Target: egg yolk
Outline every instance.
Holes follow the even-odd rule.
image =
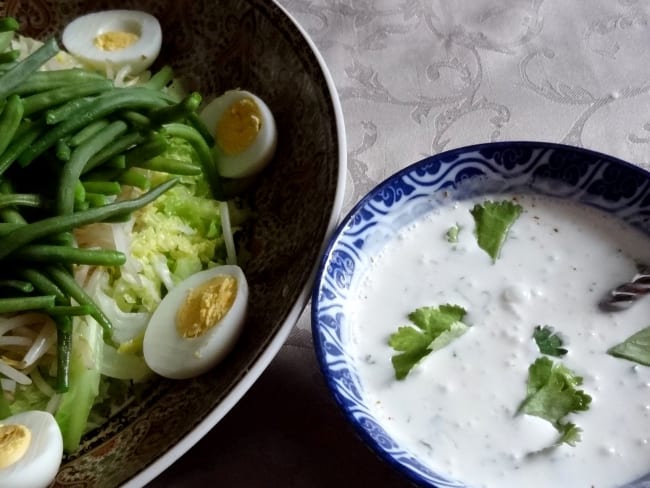
[[[117,51],[128,47],[135,43],[140,38],[137,34],[129,32],[115,31],[108,31],[110,32],[105,32],[95,37],[94,42],[95,46],[103,51]]]
[[[217,123],[216,132],[216,138],[219,145],[226,154],[232,156],[239,154],[248,148],[253,142],[257,136],[261,128],[262,122],[262,116],[259,108],[255,101],[250,98],[243,98],[231,104]]]
[[[237,281],[233,276],[221,275],[213,278],[195,289],[190,290],[185,300],[177,312],[176,325],[179,334],[184,338],[194,338],[200,336],[219,322],[231,308],[237,294]]]
[[[0,470],[10,466],[16,462],[24,455],[28,448],[31,440],[31,432],[25,425],[15,425],[0,425]]]

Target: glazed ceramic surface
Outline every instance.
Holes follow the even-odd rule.
[[[447,478],[444,473],[434,472],[392,438],[367,402],[351,351],[355,350],[348,332],[349,303],[354,302],[360,281],[374,258],[389,241],[399,238],[400,232],[420,217],[441,205],[465,198],[496,193],[534,192],[583,203],[610,213],[650,234],[650,173],[643,169],[606,155],[570,146],[530,142],[499,142],[460,148],[429,157],[398,172],[371,190],[346,216],[333,236],[321,262],[312,298],[312,329],[315,347],[321,369],[330,390],[347,418],[365,442],[381,457],[419,485],[426,486],[464,488],[461,484]],[[647,486],[650,475],[629,484],[627,488]]]
[[[321,246],[333,226],[341,204],[345,157],[343,126],[339,105],[328,72],[308,39],[280,7],[265,0],[86,1],[12,0],[0,3],[1,13],[15,16],[21,24],[21,33],[41,39],[60,35],[63,26],[76,17],[87,12],[116,8],[144,9],[158,18],[164,31],[161,55],[153,69],[169,63],[190,90],[198,90],[206,100],[236,86],[254,92],[264,99],[273,111],[279,130],[278,150],[271,166],[248,194],[257,216],[241,242],[252,252],[245,266],[250,286],[250,309],[247,324],[238,345],[226,361],[206,375],[189,381],[156,381],[141,398],[133,399],[127,408],[101,428],[86,435],[79,450],[65,458],[54,486],[111,487],[130,481],[135,486],[150,480],[191,446],[235,404],[277,352],[306,302]]]

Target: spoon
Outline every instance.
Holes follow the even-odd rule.
[[[624,283],[609,291],[605,298],[598,303],[601,310],[609,312],[621,311],[629,308],[632,304],[645,295],[650,293],[650,266],[645,266],[640,269],[630,282]]]

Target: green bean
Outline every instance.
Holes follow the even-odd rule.
[[[121,191],[121,187],[118,182],[110,181],[96,181],[94,182],[82,182],[82,184],[87,193],[94,193],[106,195],[118,195]]]
[[[159,156],[147,161],[133,165],[133,166],[145,169],[179,175],[198,175],[202,173],[202,168],[192,163]]]
[[[199,132],[192,127],[184,124],[173,123],[163,125],[165,132],[172,137],[179,137],[186,140],[196,151],[200,161],[204,173],[212,191],[213,197],[217,200],[223,200],[223,190],[220,177],[217,171],[215,163],[213,159],[212,152]]]
[[[80,202],[75,202],[74,205],[73,209],[75,212],[87,210],[91,208],[90,203],[85,200]]]
[[[109,121],[105,119],[100,119],[90,124],[83,128],[74,135],[70,137],[68,143],[70,147],[75,147],[79,145],[90,137],[91,137],[100,131],[108,125]]]
[[[32,73],[36,71],[47,61],[56,55],[59,50],[56,40],[54,38],[50,38],[39,48],[0,77],[0,99],[5,99],[11,94],[13,89],[25,81]]]
[[[24,223],[10,222],[0,222],[0,237],[1,237],[25,225]]]
[[[45,112],[45,121],[47,125],[51,125],[56,124],[70,117],[76,112],[88,110],[96,101],[97,97],[89,96],[84,97],[76,97],[64,104],[50,109]]]
[[[45,71],[38,71],[33,73],[21,84],[15,87],[11,92],[19,95],[23,95],[37,92],[50,90],[54,88],[78,84],[86,81],[95,80],[106,80],[103,75],[85,69],[77,68],[72,69]]]
[[[150,188],[151,183],[150,179],[146,177],[143,173],[135,168],[130,168],[121,173],[118,177],[119,182],[124,185],[131,186],[144,190],[146,190]]]
[[[155,109],[150,112],[149,117],[154,124],[161,124],[181,121],[186,118],[189,114],[194,113],[200,105],[202,98],[200,94],[196,92],[192,92],[183,99],[179,103],[168,106]]]
[[[12,41],[14,37],[14,33],[10,31],[6,32],[1,32],[0,35],[0,51],[4,51],[8,48],[10,47],[11,41]]]
[[[51,295],[55,297],[55,303],[65,303],[68,299],[61,289],[44,274],[36,269],[27,267],[20,267],[15,270],[15,273],[21,278],[29,282],[41,293],[47,295]]]
[[[106,164],[98,169],[96,169],[84,175],[84,181],[93,182],[99,182],[116,181],[124,170],[124,168],[110,167]]]
[[[75,185],[74,188],[73,196],[73,200],[75,204],[78,204],[85,201],[86,193],[85,187],[84,187],[82,183],[78,181]]]
[[[37,93],[23,99],[23,103],[25,108],[25,116],[59,105],[64,108],[70,102],[80,98],[108,91],[113,88],[113,83],[109,80],[92,80],[83,83],[54,88],[47,91]],[[45,118],[48,122],[49,111]]]
[[[56,200],[57,213],[61,215],[74,213],[74,190],[79,181],[82,172],[89,159],[100,150],[111,143],[115,138],[127,130],[128,126],[125,122],[118,120],[110,124],[101,131],[74,149],[68,162],[63,167]]]
[[[24,105],[18,95],[12,95],[8,97],[0,115],[0,155],[5,151],[14,137],[19,127],[24,114]]]
[[[20,26],[18,21],[15,18],[8,16],[0,18],[0,32],[12,32],[18,30]]]
[[[38,139],[41,134],[43,129],[41,124],[37,123],[30,123],[24,131],[19,136],[15,137],[6,150],[0,156],[0,174],[3,174],[17,158],[19,154],[30,148],[33,143]]]
[[[0,208],[0,217],[7,223],[14,224],[19,226],[27,223],[20,213],[16,209],[12,208],[4,207],[6,208]],[[0,184],[0,194],[11,194],[13,191],[12,185],[7,181],[2,181]]]
[[[215,140],[212,134],[203,121],[194,111],[193,113],[189,114],[187,118],[189,124],[193,127],[199,132],[209,147],[213,147],[215,143]]]
[[[148,88],[154,90],[161,90],[170,83],[173,78],[173,70],[169,65],[164,66],[157,72],[146,82],[142,85]]]
[[[69,118],[56,125],[30,147],[21,153],[18,159],[20,164],[24,167],[54,144],[58,139],[69,135],[80,128],[112,113],[125,108],[140,109],[163,107],[167,102],[157,95],[157,92],[140,88],[124,88],[112,90],[106,94],[98,96],[91,106],[85,108],[77,113],[72,114]]]
[[[122,266],[126,261],[126,256],[122,252],[109,249],[82,249],[77,247],[67,246],[58,246],[47,244],[31,244],[18,250],[13,254],[17,260],[39,263],[56,263],[79,264],[86,264],[90,266]]]
[[[25,225],[6,235],[0,242],[0,259],[3,259],[23,246],[36,240],[70,230],[83,225],[102,221],[132,212],[150,203],[178,182],[178,178],[172,178],[140,196],[136,198],[112,203],[100,208],[95,208],[73,214],[45,218]]]
[[[13,50],[5,51],[0,53],[0,64],[11,63],[15,61],[19,58],[20,54],[20,50]]]
[[[132,110],[126,110],[121,112],[120,111],[120,116],[136,129],[140,130],[144,130],[150,128],[152,124],[150,118],[143,114]]]
[[[0,298],[0,313],[9,313],[47,308],[53,306],[55,302],[55,297],[52,295],[44,295],[42,296],[31,296],[12,298]]]
[[[90,208],[94,207],[98,207],[105,206],[108,202],[106,195],[100,193],[86,192],[86,197],[85,201],[88,203]]]
[[[24,293],[30,293],[34,290],[34,286],[30,282],[26,281],[7,279],[0,279],[0,287],[5,288],[11,288],[16,289]]]
[[[129,148],[144,141],[145,137],[136,132],[130,132],[118,138],[111,144],[107,146],[94,155],[87,163],[82,172],[84,174],[93,169],[103,164],[115,156],[119,155]]]
[[[106,167],[109,168],[120,169],[124,170],[126,167],[126,159],[123,153],[118,155],[112,156],[109,160],[105,162]]]
[[[44,207],[44,203],[42,197],[38,194],[20,194],[17,193],[13,194],[4,194],[0,195],[0,208],[15,206]]]
[[[51,265],[46,267],[46,272],[51,278],[63,291],[80,305],[86,305],[92,308],[89,315],[99,323],[103,330],[104,341],[108,343],[112,343],[112,324],[100,308],[98,308],[91,298],[83,288],[68,271],[58,266]]]
[[[126,167],[134,166],[141,162],[151,159],[165,152],[169,146],[167,139],[160,134],[154,132],[149,138],[140,144],[132,148],[125,153],[126,163]]]
[[[66,316],[79,316],[90,315],[92,311],[92,307],[88,305],[55,305],[55,306],[45,309],[45,312],[49,315],[53,317]]]
[[[55,388],[58,393],[63,393],[69,390],[69,384],[70,364],[72,348],[72,339],[73,327],[72,318],[68,315],[59,316],[54,314],[53,318],[57,325],[57,374]],[[50,306],[50,311],[53,309]]]
[[[71,154],[71,148],[64,139],[60,139],[56,145],[56,156],[60,161],[66,162],[70,160]]]

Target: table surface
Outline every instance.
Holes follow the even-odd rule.
[[[541,140],[571,144],[601,151],[650,168],[650,64],[647,60],[647,47],[650,43],[650,3],[641,0],[313,0],[279,0],[315,42],[333,76],[343,108],[348,148],[348,165],[344,213],[368,190],[398,169],[431,154],[473,143],[509,140]],[[401,487],[409,483],[381,461],[358,439],[325,388],[313,351],[307,308],[276,358],[238,405],[185,455],[150,484],[151,488],[219,485],[225,487],[341,487],[364,486]]]

